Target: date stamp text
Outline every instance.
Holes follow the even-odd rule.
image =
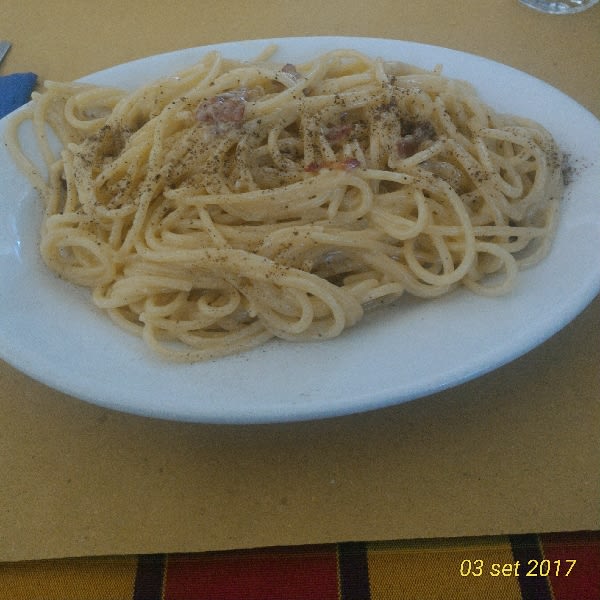
[[[532,577],[544,577],[548,576],[563,577],[568,577],[573,571],[576,565],[577,560],[550,560],[546,559],[540,560],[534,559],[528,560],[526,564],[519,561],[504,563],[488,563],[481,559],[464,559],[460,564],[460,575],[463,577],[479,577],[483,576],[500,577],[517,577],[521,576]]]

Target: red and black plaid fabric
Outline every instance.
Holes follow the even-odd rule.
[[[0,600],[310,600],[427,600],[431,599],[581,600],[600,600],[600,532],[567,533],[425,540],[391,541],[282,547],[202,553],[80,558],[0,564]]]

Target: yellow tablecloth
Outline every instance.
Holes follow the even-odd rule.
[[[598,450],[599,423],[600,303],[597,298],[574,322],[534,351],[486,376],[420,400],[370,413],[305,423],[240,427],[164,422],[101,409],[48,388],[0,362],[0,556],[2,577],[45,577],[45,568],[62,570],[61,563],[19,562],[67,557],[114,556],[69,563],[102,574],[106,565],[130,592],[140,556],[227,550],[396,540],[405,551],[402,540],[496,536],[600,529]],[[100,2],[5,0],[0,13],[0,38],[14,42],[0,74],[32,70],[42,79],[69,80],[124,61],[176,49],[229,40],[280,36],[340,34],[413,40],[467,51],[519,68],[557,87],[600,116],[600,5],[578,16],[547,16],[522,7],[516,1],[414,2],[246,2]],[[488,557],[494,563],[513,560],[505,539]],[[482,549],[455,558],[478,560]],[[382,546],[367,546],[373,561]]]

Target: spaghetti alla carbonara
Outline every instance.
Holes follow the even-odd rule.
[[[562,185],[560,152],[549,133],[532,121],[497,113],[479,99],[471,84],[443,77],[440,67],[428,72],[403,63],[374,59],[350,50],[332,51],[300,65],[276,63],[271,49],[252,61],[230,60],[214,51],[190,68],[130,92],[79,83],[48,82],[26,110],[19,112],[10,124],[8,142],[14,156],[43,198],[45,209],[40,242],[41,255],[49,268],[66,280],[90,288],[94,303],[125,329],[140,334],[149,346],[168,359],[196,361],[243,351],[275,337],[291,340],[330,339],[359,321],[367,309],[405,294],[434,299],[462,285],[479,294],[496,295],[510,292],[519,269],[536,263],[547,253],[555,228]],[[28,157],[18,142],[22,122],[32,121],[45,169]]]

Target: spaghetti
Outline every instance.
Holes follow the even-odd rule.
[[[12,154],[43,197],[45,209],[40,242],[41,254],[48,267],[65,279],[91,289],[93,302],[123,328],[141,335],[150,347],[169,359],[197,361],[242,351],[277,337],[290,340],[330,339],[360,320],[367,308],[408,294],[432,299],[463,285],[478,294],[506,294],[513,288],[518,270],[540,261],[551,245],[562,188],[560,152],[549,133],[530,120],[499,114],[482,102],[469,84],[398,62],[375,60],[352,50],[333,51],[300,65],[275,63],[270,50],[251,62],[229,60],[214,51],[190,68],[130,92],[84,84],[47,82],[28,108],[15,116],[7,133]],[[19,128],[24,121],[32,121],[46,169],[40,169],[19,145]],[[58,152],[50,140],[50,130],[60,140]]]

